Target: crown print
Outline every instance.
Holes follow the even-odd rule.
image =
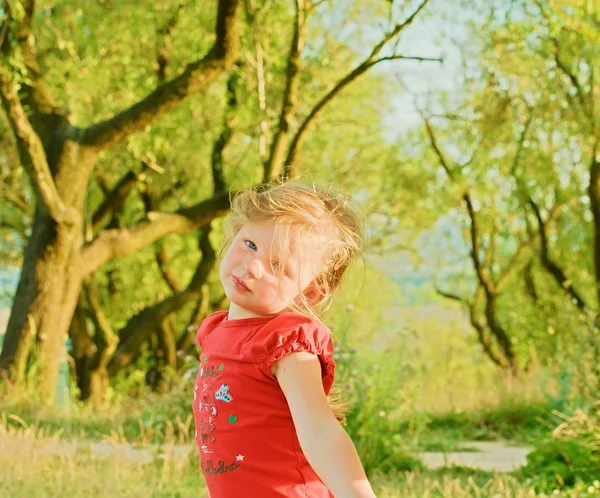
[[[224,401],[228,403],[232,400],[232,396],[228,393],[229,387],[228,385],[224,384],[222,384],[215,394],[215,398]]]

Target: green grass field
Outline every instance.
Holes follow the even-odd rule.
[[[350,407],[346,428],[353,439],[379,497],[469,497],[512,498],[537,496],[600,497],[600,406],[594,366],[568,359],[559,364],[534,365],[518,378],[506,377],[480,356],[476,361],[478,348],[469,337],[439,326],[424,326],[420,344],[411,344],[412,349],[395,346],[379,353],[364,347],[338,349],[338,381]],[[204,486],[193,441],[193,422],[190,408],[193,376],[176,375],[165,394],[159,395],[146,391],[142,369],[112,385],[106,406],[93,408],[74,401],[50,412],[42,410],[32,394],[3,385],[0,399],[0,497],[22,498],[90,495],[100,497],[202,497]],[[526,467],[510,473],[484,472],[462,467],[426,469],[417,457],[418,452],[468,450],[470,441],[500,441],[534,448]],[[115,448],[109,456],[92,450],[92,442]],[[122,448],[145,451],[149,458],[134,459]]]

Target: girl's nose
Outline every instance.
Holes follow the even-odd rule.
[[[248,275],[252,278],[257,280],[261,278],[263,274],[263,270],[262,265],[256,258],[251,258],[246,264],[246,271]]]

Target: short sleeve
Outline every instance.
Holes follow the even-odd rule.
[[[220,324],[227,316],[228,312],[226,311],[219,311],[212,314],[203,320],[200,326],[197,331],[196,340],[199,346],[202,347],[202,340]]]
[[[320,359],[322,373],[323,387],[327,395],[333,383],[335,371],[335,362],[333,358],[333,347],[331,333],[327,327],[321,323],[308,317],[294,313],[285,313],[270,321],[267,326],[263,327],[253,339],[251,348],[257,348],[250,354],[254,357],[259,359],[258,366],[267,376],[272,377],[271,368],[273,364],[291,353],[300,352],[307,352],[315,355]]]

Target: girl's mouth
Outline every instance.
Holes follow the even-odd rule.
[[[233,275],[233,279],[234,285],[238,291],[243,293],[247,293],[251,292],[249,288],[246,286],[242,280],[234,276]]]

